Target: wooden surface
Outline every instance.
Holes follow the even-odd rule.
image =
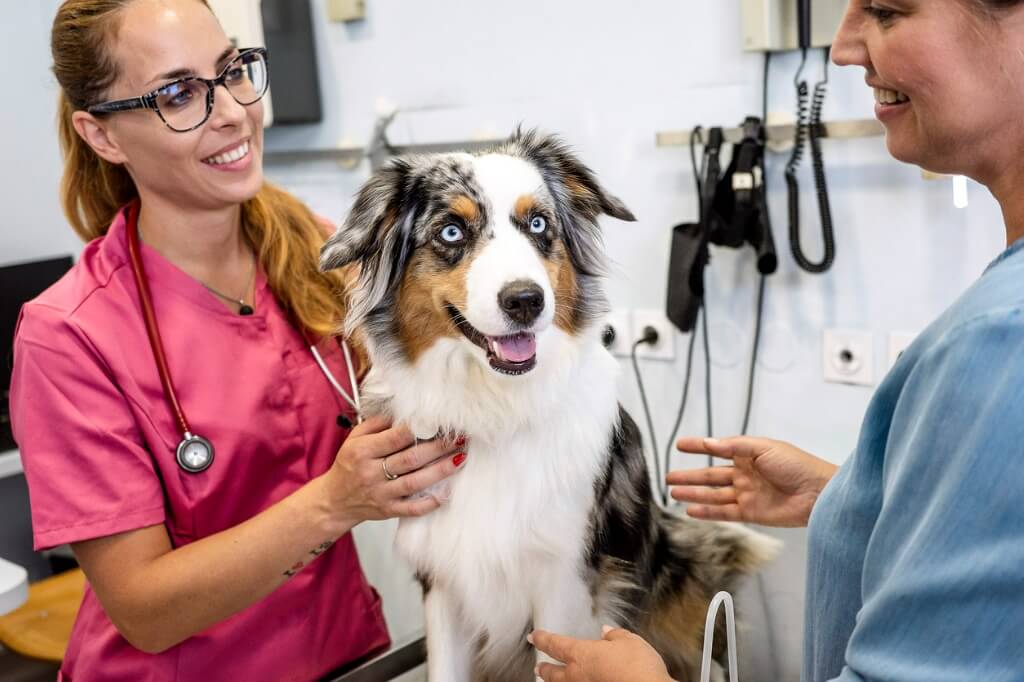
[[[75,569],[29,585],[29,600],[20,609],[0,618],[0,644],[21,655],[36,659],[57,662],[62,660],[69,640],[72,627],[80,605],[84,589],[85,580],[81,569]]]

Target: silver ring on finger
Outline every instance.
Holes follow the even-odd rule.
[[[393,481],[401,477],[399,475],[394,474],[388,469],[387,462],[388,456],[381,459],[382,468],[385,478],[389,481]]]

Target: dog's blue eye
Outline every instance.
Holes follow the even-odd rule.
[[[535,234],[541,234],[546,231],[547,227],[547,223],[545,219],[541,216],[536,216],[531,220],[530,227],[530,231]]]
[[[462,242],[465,237],[463,230],[458,226],[454,224],[451,224],[444,227],[440,234],[442,240],[449,244],[456,244]]]

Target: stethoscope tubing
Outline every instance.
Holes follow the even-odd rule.
[[[126,226],[129,258],[143,313],[143,318],[165,397],[170,406],[183,436],[178,448],[177,460],[180,466],[191,473],[198,473],[206,469],[213,460],[213,446],[208,440],[193,434],[183,408],[178,400],[169,369],[155,313],[153,309],[151,293],[145,273],[140,251],[137,224],[140,205],[137,200],[127,207]],[[316,363],[334,389],[354,410],[358,423],[362,422],[361,402],[358,382],[348,345],[343,338],[341,344],[352,389],[352,395],[343,388],[330,371],[314,343],[306,338]],[[182,453],[186,443],[200,441],[209,451],[209,460],[200,468],[185,466]]]
[[[357,423],[363,423],[359,388],[348,344],[342,339],[341,344],[345,359],[350,381],[353,391],[351,395],[338,382],[331,372],[314,344],[310,344],[310,349],[316,361],[322,372],[336,391],[352,408],[356,415]]]
[[[145,274],[140,253],[137,226],[139,203],[134,201],[128,208],[127,223],[128,248],[133,272],[138,290],[147,332],[165,396],[171,407],[182,434],[191,434],[191,429],[182,407],[178,399],[169,370],[156,317],[153,309],[151,294]]]

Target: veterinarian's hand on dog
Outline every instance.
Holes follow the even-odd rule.
[[[537,675],[546,682],[671,682],[666,666],[654,648],[640,637],[624,629],[613,629],[606,626],[601,640],[581,640],[540,631],[534,631],[529,639],[538,650],[559,661],[565,665],[543,663],[538,667]]]
[[[707,455],[732,460],[733,466],[716,467],[669,472],[667,482],[674,487],[670,493],[675,500],[692,503],[687,512],[691,517],[708,520],[740,521],[779,527],[806,527],[812,509],[819,495],[838,468],[785,442],[761,438],[737,437],[722,440],[695,438],[681,438],[676,446],[682,452]]]
[[[442,502],[434,495],[410,498],[456,473],[465,461],[466,442],[464,438],[440,438],[429,441],[418,441],[406,427],[392,427],[390,421],[382,417],[372,417],[354,428],[340,449],[332,468],[322,477],[328,511],[342,526],[351,526],[367,520],[422,516],[438,508]],[[387,479],[386,472],[398,477],[393,480]]]

